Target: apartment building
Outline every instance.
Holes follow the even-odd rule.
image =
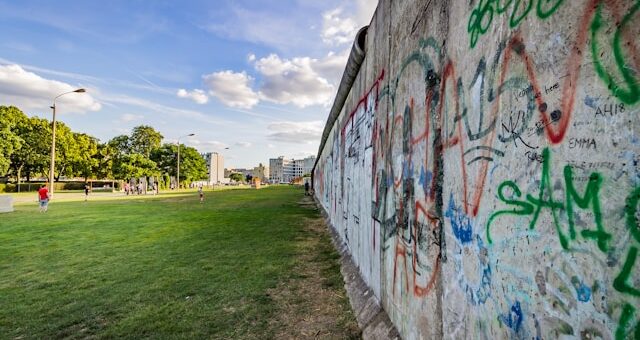
[[[311,156],[303,159],[285,159],[283,155],[279,157],[270,159],[269,174],[269,181],[272,183],[290,183],[294,178],[301,177],[306,174],[310,174],[315,162],[315,156]]]
[[[205,160],[207,165],[208,177],[209,184],[218,184],[224,182],[224,159],[222,155],[216,152],[201,154]]]

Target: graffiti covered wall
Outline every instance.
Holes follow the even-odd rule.
[[[640,122],[640,0],[545,0],[399,1],[381,0],[368,31],[364,63],[320,153],[314,172],[314,192],[363,275],[404,338],[511,338],[546,339],[562,337],[617,339],[640,339],[640,166]]]

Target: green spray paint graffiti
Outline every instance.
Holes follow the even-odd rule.
[[[634,34],[631,29],[640,10],[640,1],[636,1],[623,16],[617,7],[604,1],[592,0],[593,5],[586,6],[584,17],[580,20],[586,20],[585,24],[589,23],[590,39],[591,54],[595,71],[611,92],[625,104],[637,104],[640,100],[640,78],[638,78],[637,65],[639,56],[633,38],[628,37]],[[471,49],[476,46],[480,37],[488,31],[493,22],[494,16],[501,15],[511,8],[509,26],[514,29],[527,17],[532,10],[535,2],[537,17],[544,20],[554,14],[565,0],[481,0],[470,14],[467,29],[469,36]],[[610,30],[603,20],[603,9],[604,5],[614,6],[610,9],[623,18],[618,18],[614,15],[616,21],[612,41],[607,44],[604,36]],[[611,65],[605,63],[611,58],[603,57],[603,51],[610,49],[614,52],[610,61]],[[634,60],[636,68],[632,67]]]
[[[550,171],[550,150],[546,147],[542,153],[542,171],[538,196],[526,195],[526,200],[518,200],[522,195],[521,191],[513,181],[505,181],[498,187],[498,195],[500,200],[515,208],[494,212],[490,217],[487,224],[486,235],[488,243],[492,243],[490,228],[493,221],[501,215],[515,215],[519,216],[534,215],[528,227],[534,230],[541,212],[545,209],[550,209],[562,248],[568,251],[570,241],[576,239],[577,235],[575,228],[575,205],[581,209],[591,209],[596,227],[595,231],[591,229],[583,229],[580,234],[583,238],[596,240],[599,248],[603,252],[607,251],[610,234],[606,232],[602,222],[602,217],[599,198],[598,194],[602,183],[602,178],[600,174],[593,172],[582,197],[574,187],[572,167],[568,165],[564,167],[565,193],[565,199],[564,203],[554,200]],[[568,222],[568,236],[559,222],[558,211],[566,210]],[[506,198],[505,189],[510,189],[515,199]]]
[[[636,326],[633,336],[630,331],[628,333],[627,330],[636,310],[631,304],[625,304],[621,313],[620,319],[615,334],[615,340],[634,339],[640,339],[640,320]]]
[[[533,7],[535,0],[481,0],[471,14],[469,20],[467,29],[470,36],[470,44],[471,48],[475,47],[480,36],[486,33],[493,21],[494,15],[503,14],[511,7],[511,13],[509,23],[511,28],[517,27],[528,15]],[[560,6],[565,0],[538,0],[536,7],[537,16],[541,19],[545,19],[551,16]]]
[[[626,27],[630,24],[633,17],[640,8],[640,1],[637,1],[635,5],[630,9],[628,14],[624,17],[618,26],[614,36],[612,45],[616,66],[621,74],[627,89],[616,82],[613,75],[607,70],[600,59],[600,54],[601,48],[598,43],[598,33],[603,26],[602,19],[602,11],[603,3],[599,4],[593,20],[590,27],[591,37],[591,50],[595,69],[597,74],[607,85],[614,95],[627,104],[632,104],[640,101],[640,79],[636,78],[635,73],[625,60],[622,47],[621,38],[622,33]]]
[[[631,286],[628,282],[636,262],[638,251],[637,247],[632,246],[629,250],[621,272],[615,279],[613,284],[615,289],[621,292],[629,294],[633,296],[640,297],[640,289]],[[625,218],[626,225],[636,242],[640,243],[640,226],[637,219],[637,214],[638,204],[640,201],[640,187],[634,190],[626,199],[625,210],[626,220]]]
[[[489,218],[486,228],[486,236],[489,244],[493,243],[491,235],[491,226],[494,220],[502,215],[525,216],[533,216],[529,226],[530,230],[535,228],[538,221],[539,215],[543,208],[550,209],[562,248],[570,251],[570,241],[575,240],[577,236],[575,229],[575,210],[574,205],[581,209],[590,209],[597,229],[593,230],[583,229],[580,234],[585,239],[592,239],[596,241],[599,249],[605,254],[609,250],[608,243],[612,236],[605,229],[602,223],[602,217],[599,194],[603,180],[602,176],[595,172],[591,174],[583,196],[580,195],[574,184],[572,167],[568,165],[564,167],[565,202],[555,201],[552,196],[550,165],[550,150],[545,148],[542,154],[543,162],[538,197],[527,194],[525,199],[520,199],[523,195],[519,187],[514,181],[508,180],[500,184],[498,188],[498,199],[513,208],[494,212]],[[633,286],[632,274],[637,272],[636,266],[638,255],[638,247],[631,245],[628,250],[626,257],[618,274],[613,281],[613,287],[616,291],[632,297],[640,297],[640,288]],[[617,328],[615,334],[616,339],[624,339],[631,338],[640,339],[640,320],[633,321],[636,310],[631,303],[625,303],[622,308]],[[640,225],[638,214],[638,205],[640,201],[640,187],[635,187],[626,199],[625,210],[625,223],[627,228],[635,241],[640,245]],[[568,227],[568,233],[564,232],[559,222],[558,211],[565,211],[567,215]]]

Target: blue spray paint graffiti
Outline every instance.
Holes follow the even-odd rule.
[[[419,183],[422,187],[424,191],[425,195],[429,193],[431,189],[431,184],[433,177],[433,173],[430,171],[425,171],[424,166],[422,166],[420,172]]]
[[[516,301],[511,307],[508,314],[500,315],[497,319],[515,332],[518,333],[520,329],[522,324],[523,318],[522,310],[519,301]]]
[[[470,243],[472,240],[472,233],[473,229],[472,227],[470,218],[459,208],[455,204],[453,199],[453,195],[450,195],[448,209],[444,215],[449,218],[452,226],[453,232],[457,239],[463,244]]]
[[[585,105],[594,109],[598,108],[597,107],[597,99],[589,96],[586,96],[584,101]]]
[[[587,302],[590,300],[591,294],[591,289],[584,284],[577,276],[573,276],[571,280],[572,284],[575,288],[578,300],[582,302]]]
[[[414,166],[412,162],[408,161],[403,161],[403,165],[402,163],[403,169],[403,178],[412,178],[413,176],[414,170]]]

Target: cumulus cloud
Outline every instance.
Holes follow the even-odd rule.
[[[289,143],[293,143],[297,144],[302,143],[311,144],[320,140],[324,126],[322,121],[295,122],[289,121],[286,121],[269,124],[267,128],[271,131],[268,135],[268,139],[275,141]]]
[[[323,22],[321,35],[323,42],[332,45],[338,45],[352,42],[358,28],[356,23],[353,18],[341,16],[342,12],[342,8],[337,8],[323,13]]]
[[[34,73],[26,71],[20,66],[16,64],[9,65],[0,65],[0,95],[5,104],[10,104],[27,110],[32,109],[47,110],[52,103],[55,97],[63,93],[73,91],[79,87],[58,81],[44,78]],[[94,99],[89,90],[88,93],[77,94],[73,93],[61,97],[56,101],[58,110],[60,113],[71,112],[84,113],[88,111],[97,111],[101,109],[102,105]]]
[[[213,73],[203,76],[203,80],[209,89],[209,94],[215,97],[227,106],[248,109],[256,105],[259,101],[258,93],[254,92],[251,87],[253,80],[245,71],[238,73],[228,70]]]
[[[255,90],[251,86],[255,80],[245,72],[222,71],[203,76],[210,95],[214,96],[227,106],[249,109],[256,105],[260,100],[272,102],[278,104],[291,104],[302,108],[314,105],[329,105],[331,101],[348,57],[348,50],[339,53],[329,52],[326,57],[319,59],[303,57],[288,59],[282,58],[276,54],[271,54],[267,57],[259,58],[252,54],[248,60],[253,62],[254,69],[258,73],[260,81]]]
[[[209,99],[205,92],[204,91],[199,89],[195,89],[192,91],[188,91],[185,89],[179,89],[177,93],[177,96],[181,98],[187,98],[199,104],[205,104],[207,103]]]
[[[273,53],[267,57],[257,60],[255,64],[255,68],[262,76],[263,83],[260,89],[260,94],[263,99],[280,104],[293,104],[299,107],[303,107],[320,104],[327,105],[333,96],[334,86],[313,67],[318,66],[318,60],[306,57],[289,59],[283,59]]]
[[[352,43],[355,37],[357,30],[362,27],[369,24],[377,6],[377,1],[367,0],[356,0],[353,2],[330,10],[323,13],[322,18],[323,18],[321,36],[324,43],[331,45],[339,45]]]
[[[336,8],[322,13],[322,29],[320,35],[323,41],[328,45],[337,47],[338,52],[328,52],[325,57],[317,58],[305,56],[289,58],[274,53],[261,58],[253,53],[247,54],[247,61],[254,66],[256,82],[245,72],[223,71],[204,76],[210,95],[214,96],[227,106],[249,109],[256,105],[260,100],[284,105],[291,104],[301,108],[314,105],[330,105],[343,72],[350,50],[345,44],[352,42],[358,29],[369,23],[377,5],[377,1],[369,0],[351,0]],[[270,38],[281,29],[291,34],[291,23],[284,24],[278,20],[272,25],[266,25],[271,29],[265,31],[257,22],[272,21],[272,16],[260,16],[247,10],[239,10],[234,14],[245,19],[249,26],[261,28],[257,30],[243,28],[243,38],[252,41],[268,42],[267,45],[278,46],[287,45],[280,41],[271,41],[261,34],[267,34]],[[228,26],[208,27],[214,31],[229,30]],[[279,39],[286,35],[275,34]],[[270,28],[277,27],[275,31]],[[286,43],[292,43],[290,39]]]
[[[350,49],[346,49],[339,53],[329,52],[325,58],[319,59],[314,61],[313,66],[314,70],[322,77],[328,80],[331,84],[335,84],[336,88],[340,80],[349,56]]]

